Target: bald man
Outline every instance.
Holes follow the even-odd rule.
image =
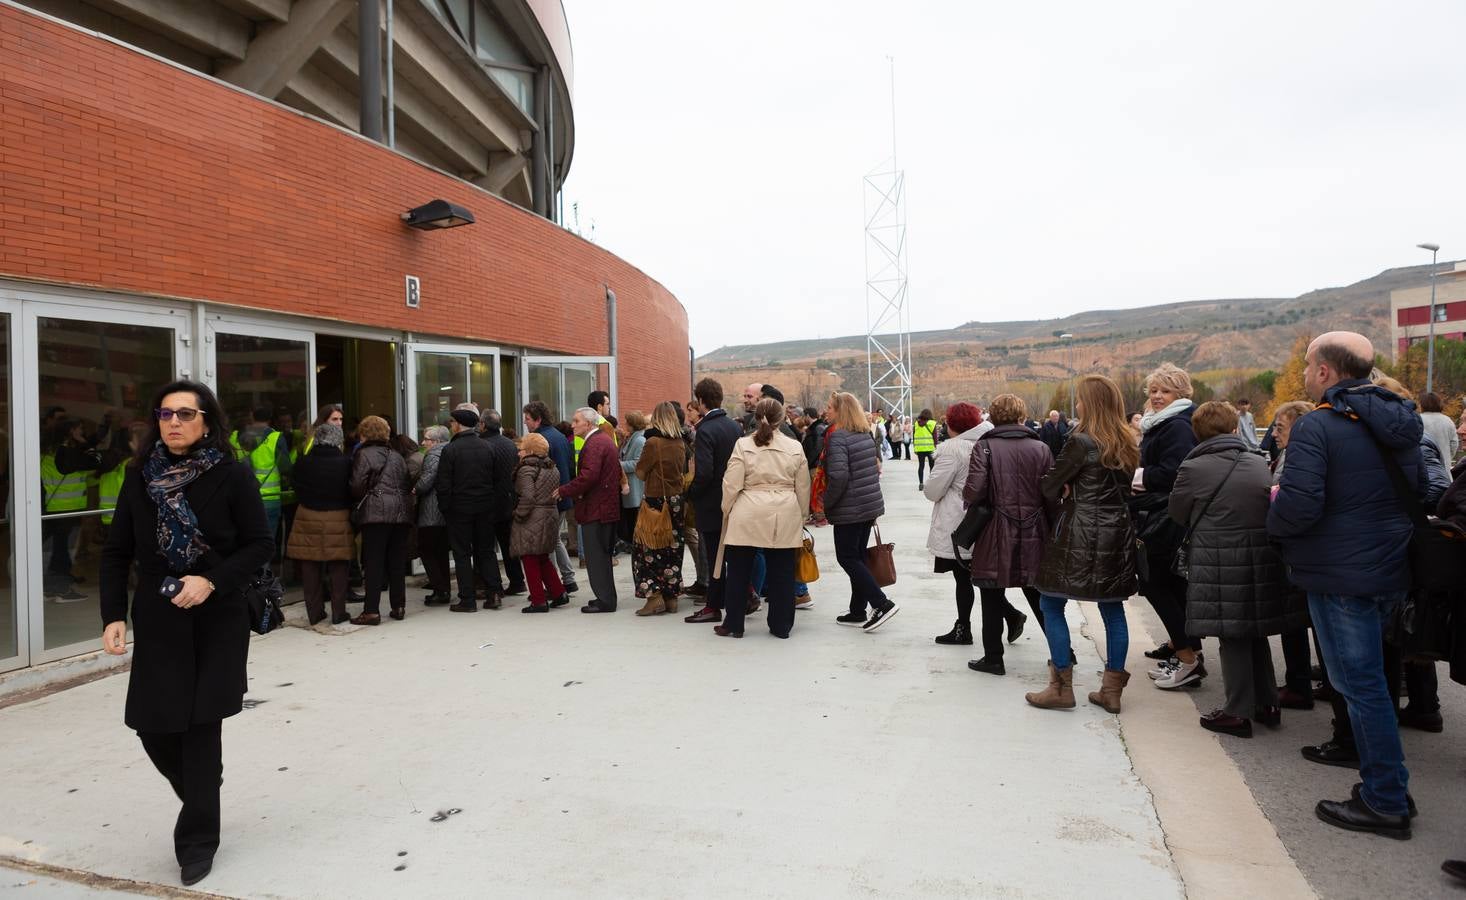
[[[1280,541],[1290,580],[1305,592],[1327,677],[1346,705],[1349,728],[1325,744],[1302,748],[1306,759],[1332,765],[1358,765],[1362,782],[1349,800],[1318,802],[1315,814],[1331,826],[1401,839],[1410,838],[1408,782],[1390,683],[1399,673],[1387,673],[1383,633],[1392,612],[1411,586],[1408,552],[1413,527],[1386,465],[1397,465],[1413,493],[1424,483],[1420,416],[1398,396],[1368,381],[1375,353],[1367,337],[1350,331],[1322,334],[1309,345],[1305,359],[1304,388],[1320,409],[1295,421],[1289,436],[1286,466],[1268,516],[1268,533]]]

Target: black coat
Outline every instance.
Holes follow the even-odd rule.
[[[1054,518],[1044,549],[1035,586],[1043,593],[1075,599],[1108,600],[1127,598],[1136,591],[1135,535],[1126,504],[1133,472],[1106,468],[1101,461],[1098,445],[1087,433],[1073,432],[1054,466],[1041,482],[1041,492],[1050,503],[1059,500],[1066,484],[1071,488]]]
[[[1040,439],[1047,445],[1055,459],[1060,455],[1068,436],[1069,428],[1068,424],[1061,418],[1057,423],[1051,420],[1045,420],[1039,431]]]
[[[226,459],[201,475],[184,490],[210,551],[191,572],[172,571],[158,550],[157,507],[147,493],[140,468],[130,467],[125,475],[100,566],[101,610],[104,625],[129,618],[129,600],[127,592],[129,567],[137,565],[137,586],[130,605],[134,650],[125,710],[125,724],[139,732],[184,732],[193,724],[217,721],[240,712],[247,683],[246,668],[250,631],[242,588],[252,574],[273,556],[274,543],[251,466]],[[158,594],[163,576],[207,575],[217,588],[200,606],[182,610]]]
[[[1181,465],[1169,497],[1169,516],[1191,530],[1188,586],[1186,598],[1186,634],[1236,639],[1264,637],[1306,627],[1309,619],[1297,593],[1290,595],[1282,559],[1268,538],[1266,526],[1272,480],[1264,455],[1249,449],[1238,435],[1223,434],[1199,443]]]
[[[743,435],[743,429],[720,408],[709,412],[698,424],[694,441],[695,474],[687,495],[693,504],[696,519],[702,529],[718,527],[722,520],[722,486],[727,464],[736,443]]]
[[[1194,404],[1144,432],[1140,445],[1140,466],[1143,470],[1142,483],[1145,491],[1154,494],[1165,494],[1170,492],[1180,466],[1197,443],[1192,424],[1192,417],[1196,408]]]
[[[880,480],[880,455],[868,432],[836,428],[829,432],[825,463],[826,483],[824,502],[825,516],[832,525],[873,522],[885,513]]]
[[[492,449],[494,470],[491,501],[491,508],[496,522],[504,522],[512,519],[515,511],[515,475],[519,460],[517,447],[514,441],[504,436],[500,430],[496,429],[491,432],[485,430],[482,440]]]
[[[466,517],[489,512],[495,493],[495,454],[488,442],[479,438],[477,432],[465,430],[456,433],[441,453],[435,487],[440,509],[445,518]]]
[[[348,509],[354,505],[350,487],[353,460],[336,447],[323,444],[315,444],[310,451],[296,463],[292,482],[299,504],[306,508],[322,511]]]

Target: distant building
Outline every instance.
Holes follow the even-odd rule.
[[[1397,361],[1412,344],[1424,342],[1429,338],[1431,289],[1428,283],[1423,286],[1391,291],[1391,312],[1393,357]],[[1437,337],[1456,340],[1466,339],[1466,262],[1456,262],[1454,268],[1439,272],[1436,277],[1435,292],[1435,333]]]

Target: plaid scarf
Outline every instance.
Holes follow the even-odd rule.
[[[225,455],[217,449],[208,448],[177,459],[171,457],[162,441],[158,441],[143,468],[147,492],[158,507],[157,532],[159,554],[166,558],[172,571],[187,572],[210,548],[198,530],[198,521],[183,491],[187,486],[223,459]]]

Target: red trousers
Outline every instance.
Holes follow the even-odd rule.
[[[548,600],[564,596],[565,591],[554,562],[546,553],[522,557],[520,561],[523,567],[532,606],[545,606]]]

